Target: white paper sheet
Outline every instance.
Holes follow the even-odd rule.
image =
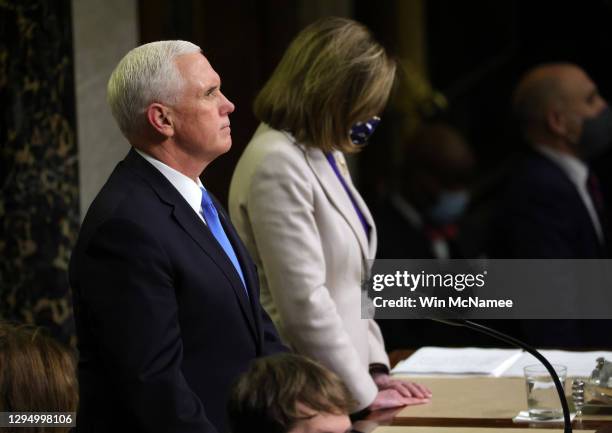
[[[395,374],[426,375],[483,375],[497,377],[524,377],[523,370],[526,365],[541,364],[535,357],[519,349],[452,348],[432,347],[422,347],[407,359],[399,362],[391,372]],[[608,360],[612,360],[612,352],[606,351],[595,351],[585,352],[550,350],[539,350],[549,362],[566,366],[568,377],[589,377],[596,365],[596,358],[603,357]]]
[[[457,348],[423,347],[407,359],[400,362],[391,372],[395,374],[449,374],[458,375],[469,374],[498,376],[510,367],[522,354],[521,349],[494,349],[472,348]]]
[[[596,358],[603,357],[608,360],[612,360],[612,352],[599,351],[581,352],[554,350],[539,350],[542,355],[552,364],[559,364],[567,367],[567,373],[568,377],[589,377],[596,366]],[[523,368],[528,365],[541,364],[537,359],[528,353],[524,352],[522,356],[509,368],[501,375],[505,377],[524,377]]]

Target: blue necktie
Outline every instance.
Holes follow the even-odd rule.
[[[203,215],[213,235],[223,249],[235,268],[242,281],[246,291],[246,285],[242,271],[234,250],[222,226],[216,209],[208,193],[205,188],[201,187],[202,195],[201,203],[203,211]]]

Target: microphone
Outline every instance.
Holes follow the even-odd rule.
[[[562,408],[564,420],[564,433],[572,433],[570,414],[568,404],[559,378],[549,361],[534,348],[515,338],[488,327],[477,323],[466,320],[452,320],[446,319],[430,318],[430,320],[452,326],[466,327],[523,349],[532,355],[537,359],[545,366],[552,378],[559,396]]]

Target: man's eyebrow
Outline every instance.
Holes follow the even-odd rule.
[[[204,83],[204,87],[206,92],[222,88],[221,87],[221,80],[218,76],[211,79],[206,83]]]
[[[204,90],[205,94],[209,94],[216,90],[217,90],[220,88],[220,84],[210,84],[212,85],[207,85]]]

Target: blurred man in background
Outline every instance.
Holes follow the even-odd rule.
[[[405,145],[402,153],[403,159],[398,169],[394,191],[376,209],[375,220],[379,229],[379,243],[378,258],[418,258],[422,259],[437,258],[458,258],[464,256],[458,243],[459,230],[458,223],[469,203],[469,183],[473,174],[475,163],[471,150],[459,132],[451,126],[440,123],[422,126]]]
[[[475,257],[479,254],[479,247],[472,241],[473,235],[463,236],[460,221],[467,209],[470,199],[470,183],[474,174],[475,160],[471,149],[458,130],[444,123],[438,122],[424,125],[404,144],[401,163],[397,168],[393,192],[376,207],[374,215],[378,231],[379,249],[377,259],[451,259]],[[459,328],[453,338],[449,338],[448,328],[444,325],[426,320],[377,320],[383,333],[388,350],[404,348],[416,348],[426,345],[438,345],[451,346],[466,341],[488,344],[472,334]]]
[[[490,247],[494,257],[516,258],[609,258],[609,238],[606,208],[597,178],[590,169],[589,163],[604,153],[612,141],[612,113],[593,82],[583,70],[572,64],[551,64],[537,67],[527,73],[520,82],[515,92],[514,107],[525,137],[531,147],[531,151],[513,172],[507,187],[500,198],[500,206],[495,223],[494,241]]]
[[[607,207],[599,186],[599,181],[591,169],[591,163],[604,154],[612,141],[612,113],[591,78],[578,66],[571,64],[546,64],[528,71],[520,81],[514,95],[514,107],[522,132],[531,149],[511,173],[506,186],[499,195],[498,206],[492,226],[493,230],[489,249],[491,257],[504,258],[567,259],[602,259],[610,257],[610,238]],[[521,321],[522,339],[537,346],[589,348],[604,347],[610,344],[609,332],[600,332],[610,326],[607,321],[571,320],[526,321]]]

